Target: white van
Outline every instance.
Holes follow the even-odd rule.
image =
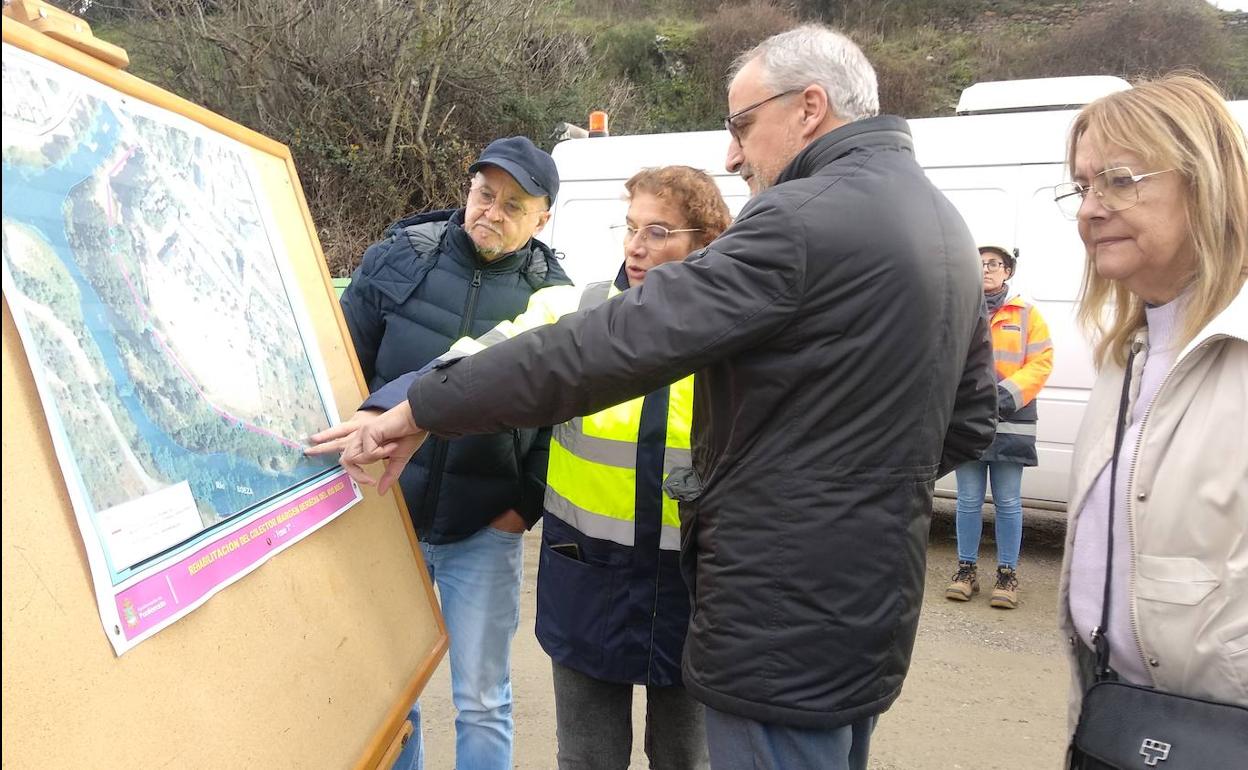
[[[1052,186],[1065,180],[1064,162],[1067,130],[1080,105],[1130,85],[1113,77],[1081,77],[977,84],[964,91],[956,117],[910,120],[917,158],[932,180],[960,210],[977,242],[1019,249],[1020,259],[1011,286],[1036,303],[1050,326],[1055,348],[1055,369],[1039,398],[1038,451],[1040,464],[1023,475],[1023,496],[1030,506],[1065,508],[1072,447],[1094,377],[1090,347],[1075,322],[1074,311],[1082,276],[1084,250],[1074,223],[1063,218],[1053,201]],[[622,247],[607,228],[624,222],[623,182],[641,168],[681,163],[705,170],[714,177],[735,215],[749,196],[744,181],[723,169],[729,138],[726,131],[680,133],[572,139],[559,143],[552,152],[560,172],[561,188],[551,219],[539,237],[565,256],[564,267],[577,284],[614,278],[622,258]],[[1248,101],[1231,104],[1242,125],[1248,125]],[[952,474],[938,482],[938,490],[951,495],[955,490]]]

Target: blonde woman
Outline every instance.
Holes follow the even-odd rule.
[[[1098,375],[1075,447],[1067,543],[1059,597],[1061,624],[1070,640],[1075,681],[1070,700],[1072,720],[1078,716],[1082,695],[1092,680],[1095,647],[1108,647],[1107,665],[1124,681],[1184,695],[1248,706],[1248,291],[1248,158],[1244,134],[1215,88],[1199,77],[1174,74],[1101,99],[1084,108],[1072,126],[1068,160],[1072,182],[1056,189],[1057,205],[1076,221],[1088,254],[1079,317],[1095,334]]]

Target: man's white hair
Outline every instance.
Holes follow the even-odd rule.
[[[830,109],[841,119],[853,121],[876,116],[879,111],[878,85],[874,69],[860,48],[846,36],[830,28],[814,24],[807,24],[773,36],[738,57],[731,68],[730,81],[747,64],[757,58],[762,60],[764,84],[778,93],[803,89],[812,84],[822,87],[828,96]]]

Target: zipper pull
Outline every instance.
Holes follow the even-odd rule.
[[[472,288],[478,288],[481,286],[482,272],[480,269],[475,269],[471,284]]]

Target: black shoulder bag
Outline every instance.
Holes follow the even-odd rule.
[[[1114,770],[1131,768],[1173,770],[1226,770],[1248,768],[1248,709],[1236,705],[1183,696],[1118,681],[1118,676],[1109,665],[1110,649],[1106,635],[1109,619],[1113,550],[1113,524],[1118,458],[1126,426],[1132,366],[1136,351],[1133,347],[1127,361],[1115,434],[1114,452],[1111,462],[1107,559],[1101,623],[1093,632],[1095,659],[1094,683],[1085,691],[1081,712],[1068,757],[1070,770]]]

